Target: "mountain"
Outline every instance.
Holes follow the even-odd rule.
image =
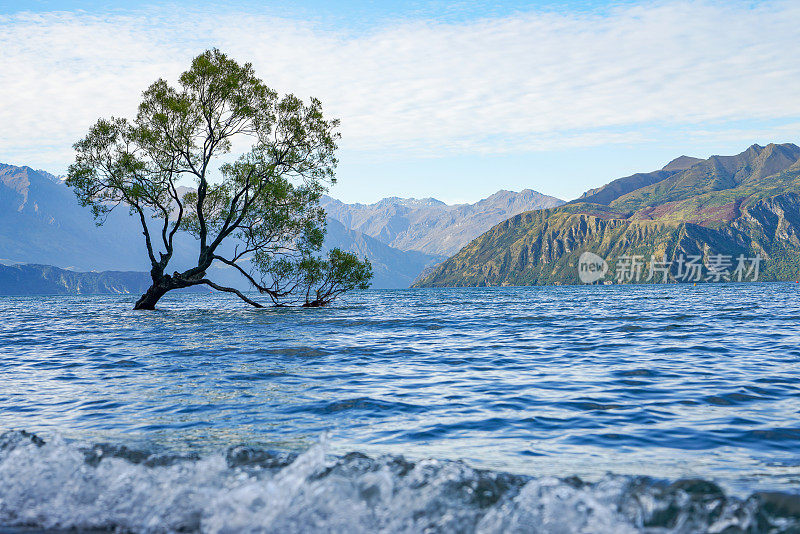
[[[345,227],[361,232],[395,248],[405,251],[417,251],[436,256],[451,256],[466,244],[499,222],[519,213],[537,209],[556,207],[565,203],[558,199],[527,189],[520,192],[502,190],[474,204],[464,204],[450,205],[432,198],[419,199],[387,198],[372,204],[346,204],[327,196],[323,198],[322,205],[329,216],[341,222]]]
[[[660,170],[648,173],[639,173],[615,180],[601,187],[587,191],[578,199],[570,202],[571,204],[578,203],[593,203],[607,205],[620,197],[638,189],[649,186],[662,181],[703,161],[702,159],[685,156],[680,156],[670,162]]]
[[[790,280],[800,276],[800,150],[795,144],[772,144],[765,146],[754,145],[736,156],[713,156],[705,160],[682,156],[658,171],[621,178],[587,193],[562,207],[519,214],[497,225],[462,249],[419,282],[419,286],[517,285],[578,283],[578,260],[583,252],[591,251],[615,266],[621,258],[637,255],[648,260],[653,256],[668,259],[673,278],[679,275],[677,262],[680,257],[700,256],[705,266],[709,265],[712,255],[762,257],[760,280]]]
[[[374,277],[372,288],[408,288],[425,268],[446,258],[416,251],[403,251],[389,246],[363,233],[346,228],[342,223],[329,217],[327,223],[326,250],[335,246],[346,246],[347,250],[356,254],[360,257],[367,257],[372,264]]]
[[[150,269],[138,220],[134,218],[123,208],[115,209],[101,227],[96,225],[88,209],[80,206],[71,190],[65,186],[62,180],[46,172],[24,167],[0,164],[0,262],[22,264],[43,264],[71,270],[86,271],[110,270],[146,272]],[[401,251],[357,231],[348,229],[336,221],[329,220],[325,249],[337,247],[365,256],[372,262],[375,275],[372,287],[381,288],[407,287],[426,266],[445,259],[441,256],[413,251]],[[176,242],[176,250],[173,260],[175,267],[189,266],[196,256],[198,248],[191,237],[183,235]],[[210,276],[217,281],[244,289],[249,289],[233,268],[222,266],[213,270]]]
[[[704,160],[701,159],[682,155],[668,163],[665,167],[662,168],[662,171],[680,171],[685,170]]]
[[[55,295],[59,294],[80,295],[115,294],[140,294],[146,291],[151,282],[149,273],[143,272],[106,271],[102,272],[78,272],[61,269],[47,265],[0,265],[0,295]]]
[[[37,171],[27,167],[18,167],[0,164],[0,255],[0,260],[24,263],[40,263],[87,270],[100,269],[149,270],[140,231],[130,222],[127,214],[115,210],[103,227],[97,228],[89,211],[79,206],[72,192],[57,178],[43,171]]]

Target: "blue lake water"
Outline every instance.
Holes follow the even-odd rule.
[[[358,292],[325,309],[253,309],[226,295],[169,295],[155,312],[132,312],[133,296],[0,298],[0,433],[0,496],[0,524],[45,528],[99,528],[138,531],[226,531],[580,532],[723,532],[781,532],[800,527],[800,314],[800,286],[793,284],[721,284],[696,286],[676,285],[438,289]]]

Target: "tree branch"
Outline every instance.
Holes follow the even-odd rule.
[[[216,254],[213,258],[222,262],[236,269],[260,292],[269,296],[274,299],[281,297],[279,293],[268,288],[262,285],[255,280],[251,274],[246,271],[234,261],[225,258],[217,255]]]
[[[207,279],[202,279],[197,281],[194,285],[204,284],[209,286],[216,290],[235,294],[241,299],[245,302],[255,307],[259,308],[263,308],[264,306],[250,299],[243,294],[237,289],[221,286]]]
[[[149,230],[147,226],[146,219],[144,212],[138,204],[134,202],[126,195],[124,195],[126,201],[131,207],[135,208],[139,215],[145,238],[146,247],[151,264],[153,268],[157,267],[159,264],[155,257]]]

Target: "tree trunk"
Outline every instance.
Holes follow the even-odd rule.
[[[141,296],[134,306],[134,310],[154,310],[157,303],[164,294],[176,287],[171,282],[171,278],[167,275],[156,282],[149,288],[145,294]]]

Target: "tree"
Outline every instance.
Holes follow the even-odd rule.
[[[307,104],[291,94],[281,97],[255,76],[251,63],[240,65],[215,48],[197,56],[174,88],[161,78],[146,90],[134,121],[116,118],[98,120],[84,139],[75,144],[76,159],[69,169],[67,181],[83,206],[90,207],[99,225],[114,208],[125,205],[140,222],[151,267],[152,286],[137,302],[134,309],[153,309],[161,297],[171,290],[204,284],[216,290],[233,293],[252,306],[263,306],[236,289],[219,285],[205,277],[208,269],[216,262],[235,268],[244,279],[276,305],[323,306],[346,290],[368,287],[372,274],[370,263],[335,248],[324,258],[318,257],[325,234],[325,213],[319,205],[320,196],[335,182],[337,121],[323,118],[320,101],[312,98]],[[186,232],[195,237],[199,248],[196,266],[167,274],[177,232]],[[234,139],[249,140],[250,148],[236,160],[229,156]],[[188,192],[179,185],[189,179],[196,187]]]

